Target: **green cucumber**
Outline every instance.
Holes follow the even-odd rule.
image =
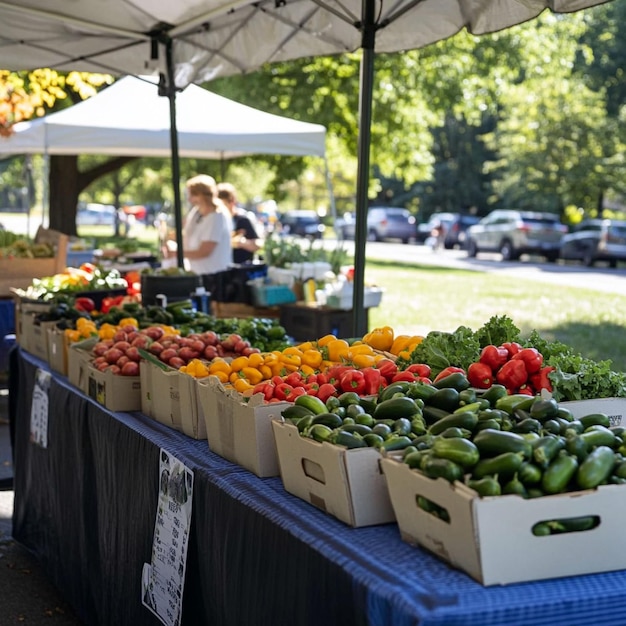
[[[306,394],[304,394],[297,397],[293,403],[297,406],[301,406],[309,409],[313,414],[319,414],[328,413],[328,409],[325,403],[317,397]]]
[[[384,440],[380,435],[371,432],[369,433],[363,434],[362,438],[365,443],[370,447],[379,448],[381,447]]]
[[[399,381],[401,382],[392,383],[380,391],[378,398],[380,402],[390,399],[397,393],[401,393],[406,396],[411,383],[404,381]]]
[[[528,417],[519,422],[514,424],[512,428],[512,432],[518,433],[539,432],[541,428],[541,422],[531,417]]]
[[[563,437],[552,435],[546,435],[532,442],[532,458],[537,465],[543,469],[547,468],[550,463],[557,453],[565,447],[566,441]]]
[[[555,494],[564,492],[577,471],[579,464],[577,458],[565,452],[558,455],[548,466],[544,471],[541,484],[543,491],[547,494]]]
[[[598,516],[593,515],[589,516],[582,516],[570,518],[562,518],[557,520],[553,520],[546,523],[550,528],[552,534],[556,534],[572,532],[578,532],[590,530],[599,525],[600,519]]]
[[[438,388],[431,384],[419,382],[409,383],[409,387],[407,391],[408,397],[418,400],[419,399],[426,403],[430,397],[435,394]]]
[[[517,475],[520,481],[526,486],[533,485],[537,485],[541,483],[543,474],[542,469],[530,462],[523,462],[518,470]]]
[[[423,417],[427,424],[432,424],[446,417],[452,413],[443,409],[437,408],[432,406],[426,405],[422,410]]]
[[[518,495],[526,499],[528,496],[526,488],[524,484],[519,478],[517,472],[511,479],[506,482],[502,488],[502,495]]]
[[[307,407],[303,406],[294,404],[282,410],[281,413],[282,417],[286,419],[298,419],[303,417],[316,415]]]
[[[487,456],[495,456],[505,452],[521,452],[526,459],[530,458],[532,451],[531,443],[519,434],[506,431],[500,431],[493,429],[485,429],[476,434],[473,440],[482,455]]]
[[[319,442],[329,441],[333,430],[327,426],[323,424],[313,424],[307,433],[307,436]]]
[[[434,382],[432,385],[439,389],[449,388],[454,389],[458,392],[464,391],[470,387],[469,381],[466,375],[461,372],[455,372]]]
[[[441,388],[427,400],[427,405],[451,412],[459,407],[459,392],[453,388]]]
[[[616,456],[613,450],[607,446],[599,446],[592,451],[579,466],[576,475],[576,482],[581,489],[593,489],[599,485],[608,478],[612,471],[615,462]]]
[[[542,422],[553,417],[558,416],[559,405],[554,398],[543,399],[538,396],[529,408],[530,416]]]
[[[422,472],[431,478],[443,478],[451,483],[462,478],[463,474],[463,468],[458,464],[448,459],[436,457],[431,454],[423,457],[420,467]]]
[[[391,434],[388,438],[384,440],[381,447],[387,451],[402,450],[409,446],[413,443],[411,439],[408,436],[402,435]]]
[[[501,495],[501,486],[498,480],[492,476],[487,476],[483,478],[474,480],[472,479],[468,480],[467,485],[470,488],[476,491],[480,497],[497,496]]]
[[[452,413],[435,422],[429,426],[429,432],[434,435],[438,435],[450,427],[458,427],[473,431],[479,421],[476,413],[469,411],[459,413]]]
[[[532,396],[524,394],[512,394],[501,397],[496,401],[495,408],[504,411],[510,415],[512,415],[515,409],[519,408],[525,410],[529,410],[535,400],[535,396]]]
[[[472,471],[472,478],[477,479],[483,478],[487,476],[498,476],[501,478],[508,478],[517,473],[524,459],[522,452],[505,452],[491,458],[481,459],[474,467]]]
[[[362,436],[373,433],[372,428],[366,425],[360,424],[345,424],[345,423],[341,426],[341,430],[351,433],[356,433]]]
[[[610,420],[607,414],[603,413],[592,413],[577,419],[582,423],[585,430],[593,425],[601,425],[607,428],[611,426]]]
[[[361,436],[355,433],[350,433],[342,429],[343,430],[336,431],[336,436],[332,440],[333,443],[337,445],[344,446],[349,449],[359,448],[363,448],[367,447],[367,443],[363,439]]]
[[[396,420],[400,418],[410,418],[415,415],[420,413],[420,409],[417,406],[414,400],[408,397],[399,397],[383,401],[377,404],[373,414],[374,419],[389,419]]]
[[[610,429],[601,425],[592,425],[578,436],[584,441],[589,451],[596,447],[601,446],[606,446],[612,448],[612,449],[621,446],[621,438],[617,437]]]
[[[571,455],[576,457],[579,463],[583,461],[588,455],[589,451],[588,447],[584,440],[578,435],[573,435],[566,438],[565,450]]]
[[[410,419],[404,418],[400,418],[395,420],[392,428],[392,433],[400,435],[409,435],[412,431],[412,423]]]
[[[482,393],[480,397],[488,401],[492,407],[495,407],[497,400],[508,395],[506,387],[500,384],[494,384]]]
[[[313,425],[318,424],[322,424],[332,429],[342,426],[343,422],[341,417],[334,413],[330,413],[329,412],[318,414],[313,416],[312,423]]]
[[[468,439],[457,437],[449,438],[439,437],[434,440],[431,450],[434,456],[450,460],[460,465],[466,469],[473,467],[480,459],[480,453],[474,443]]]

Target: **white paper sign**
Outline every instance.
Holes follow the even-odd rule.
[[[47,448],[48,438],[48,417],[49,403],[48,392],[50,387],[51,373],[38,368],[36,372],[32,398],[30,422],[30,440],[44,448]]]
[[[167,626],[179,626],[181,622],[184,585],[188,544],[192,509],[194,474],[185,465],[162,448],[160,454],[160,483],[158,506],[154,532],[151,563],[145,563],[142,572],[142,603],[149,609]]]

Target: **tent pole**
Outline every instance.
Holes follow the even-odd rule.
[[[365,252],[367,237],[368,198],[373,84],[374,72],[375,16],[374,0],[362,0],[362,55],[360,73],[359,132],[358,141],[358,166],[357,173],[355,238],[353,306],[353,326],[354,336],[362,336],[368,331],[366,313],[364,309],[364,286]]]
[[[168,39],[166,43],[166,57],[167,75],[166,94],[169,100],[170,108],[170,130],[171,152],[172,177],[177,250],[177,263],[179,268],[184,268],[184,257],[182,227],[182,210],[180,190],[180,166],[179,149],[176,116],[176,88],[174,78],[173,47],[172,39]]]
[[[332,182],[328,165],[328,160],[324,155],[324,163],[326,184],[329,196],[329,202],[333,225],[334,227],[336,224],[337,216],[336,211],[336,207],[334,193],[332,185]]]

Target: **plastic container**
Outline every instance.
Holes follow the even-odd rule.
[[[153,305],[158,304],[156,297],[159,294],[164,294],[167,298],[169,302],[172,302],[189,299],[189,293],[195,292],[196,288],[202,286],[202,280],[200,276],[195,274],[190,274],[167,276],[152,274],[141,274],[141,285],[142,303],[145,305]]]
[[[276,305],[292,303],[296,301],[296,297],[293,291],[285,285],[258,285],[252,284],[251,286],[253,301],[254,305],[262,307],[267,306],[276,306]]]

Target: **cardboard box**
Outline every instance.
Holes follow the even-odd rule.
[[[140,376],[124,376],[114,374],[110,371],[101,372],[88,363],[86,368],[87,382],[87,395],[112,411],[128,412],[141,410],[141,393]]]
[[[82,393],[88,394],[88,384],[89,380],[88,371],[93,358],[91,351],[99,339],[94,337],[80,342],[73,343],[68,346],[68,376],[69,382],[79,389]]]
[[[16,340],[22,345],[23,345],[20,340],[23,333],[22,328],[22,313],[36,313],[49,311],[51,306],[49,302],[47,302],[25,298],[13,292],[15,323],[15,328]]]
[[[280,412],[292,403],[284,402],[265,404],[261,393],[257,394],[245,402],[240,394],[233,389],[224,387],[214,375],[207,378],[197,380],[197,395],[205,421],[207,439],[211,451],[247,469],[260,477],[278,476],[280,472],[274,437],[271,424],[273,418],[280,416]]]
[[[48,347],[48,358],[51,369],[65,376],[68,376],[68,349],[69,343],[64,332],[56,327],[47,329]]]
[[[381,462],[402,538],[406,542],[423,546],[457,568],[461,569],[486,586],[626,569],[626,552],[610,548],[621,534],[626,513],[626,488],[622,485],[608,485],[591,490],[527,499],[514,495],[481,498],[471,489],[459,482],[451,484],[443,479],[434,480],[392,458],[384,458]],[[533,536],[532,529],[537,522],[589,515],[598,515],[601,523],[592,530],[544,536]],[[447,510],[450,520],[446,522],[419,508],[416,501],[417,496],[423,496]]]
[[[165,370],[150,362],[141,360],[140,367],[142,406],[141,410],[148,416],[195,439],[207,439],[206,428],[203,413],[199,407],[197,396],[197,383],[196,379],[175,369]]]
[[[287,491],[307,501],[351,526],[357,527],[388,523],[395,520],[385,479],[380,468],[381,455],[378,450],[371,448],[348,449],[325,442],[321,443],[302,436],[294,425],[277,419],[272,422],[283,485]]]
[[[66,266],[66,257],[69,237],[61,232],[39,228],[33,241],[39,243],[50,243],[56,248],[56,256],[48,258],[0,258],[0,294],[11,295],[11,289],[26,289],[32,284],[33,278],[39,278],[56,274],[62,272]]]
[[[56,328],[56,321],[40,322],[36,322],[37,313],[21,313],[21,321],[20,344],[22,348],[41,359],[47,362],[49,361],[48,350],[48,329]]]
[[[570,410],[576,419],[592,413],[605,413],[609,418],[612,426],[626,426],[626,398],[599,398],[595,399],[576,401],[559,402],[559,405]]]

